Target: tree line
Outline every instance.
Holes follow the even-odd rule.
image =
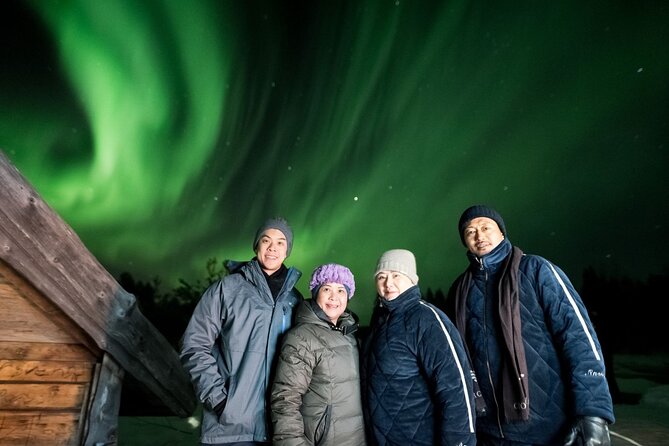
[[[661,332],[666,320],[661,303],[666,302],[669,288],[669,271],[649,276],[645,281],[621,277],[614,277],[599,273],[593,267],[584,269],[582,285],[579,291],[595,327],[604,351],[609,354],[649,354],[669,351],[669,345],[665,341],[666,337]],[[162,291],[159,277],[148,282],[136,281],[128,271],[121,274],[119,280],[121,286],[136,297],[141,311],[176,348],[195,306],[206,288],[227,274],[225,267],[212,257],[206,261],[204,277],[194,282],[179,280],[176,287],[167,291]],[[445,301],[445,292],[440,288],[428,288],[424,293],[424,299],[442,308]]]

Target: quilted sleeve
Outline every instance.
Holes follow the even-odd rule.
[[[565,274],[556,266],[542,258],[538,276],[540,282],[539,293],[539,300],[544,309],[555,347],[569,375],[569,382],[565,383],[571,393],[574,403],[572,416],[597,416],[605,419],[610,423],[614,422],[613,406],[605,374],[605,365],[599,341],[582,300]]]
[[[474,398],[469,364],[461,338],[454,326],[444,313],[430,305],[424,304],[428,311],[425,324],[421,328],[422,334],[419,341],[420,361],[434,394],[436,425],[440,430],[436,437],[441,439],[441,446],[475,445],[475,415]]]

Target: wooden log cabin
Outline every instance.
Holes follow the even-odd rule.
[[[188,377],[180,365],[176,351],[139,311],[135,297],[124,290],[87,249],[75,233],[42,199],[0,150],[0,445],[117,445],[118,416],[122,382],[127,372],[176,415],[186,417],[193,413],[196,403]]]

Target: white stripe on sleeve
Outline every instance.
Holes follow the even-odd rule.
[[[420,303],[430,309],[439,323],[442,330],[445,335],[456,362],[460,376],[467,407],[470,431],[472,433],[474,433],[474,421],[472,415],[471,403],[469,398],[469,394],[465,379],[465,375],[463,369],[451,338],[443,322],[435,310],[424,302]]]
[[[584,319],[581,313],[572,296],[569,292],[566,286],[554,267],[550,262],[547,262],[567,297],[575,312],[587,337],[592,349],[596,359],[599,361],[602,360],[596,347],[593,339],[588,329]]]

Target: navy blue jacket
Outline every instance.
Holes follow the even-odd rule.
[[[528,422],[504,423],[501,401],[500,347],[502,340],[497,312],[498,282],[504,259],[511,253],[512,245],[506,238],[494,250],[480,258],[468,252],[473,277],[466,304],[467,319],[466,340],[470,355],[488,411],[488,415],[477,418],[477,430],[492,436],[509,440],[542,445],[561,444],[572,421],[578,416],[597,416],[614,423],[612,402],[605,374],[604,360],[599,343],[583,302],[565,274],[557,267],[545,259],[534,255],[523,255],[519,267],[519,292],[522,333],[528,371],[530,416]]]
[[[442,311],[423,301],[418,287],[414,286],[390,302],[379,298],[380,306],[373,317],[370,335],[366,342],[362,363],[364,402],[373,444],[386,445],[441,446],[475,445],[475,412],[469,365],[461,338],[455,327]]]

